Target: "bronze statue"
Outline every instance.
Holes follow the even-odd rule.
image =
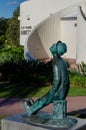
[[[67,69],[66,63],[65,62],[60,56],[64,54],[67,50],[67,48],[66,44],[60,41],[56,42],[58,43],[52,45],[50,49],[51,52],[53,56],[53,84],[51,90],[42,97],[36,100],[35,102],[31,99],[26,100],[23,102],[25,110],[26,110],[28,116],[29,116],[36,113],[39,110],[45,106],[47,106],[49,104],[54,102],[55,101],[60,100],[64,100],[66,97],[68,93],[69,89],[69,83],[70,85],[69,79],[69,75]]]

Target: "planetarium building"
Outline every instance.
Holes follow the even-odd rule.
[[[24,45],[24,52],[25,58],[30,60],[35,59],[48,59],[52,58],[52,56],[49,49],[52,44],[55,43],[60,40],[67,44],[68,49],[66,54],[64,56],[65,58],[69,58],[76,59],[77,63],[84,62],[86,63],[86,0],[28,0],[20,4],[20,18],[19,16],[20,24],[20,44],[23,45]]]

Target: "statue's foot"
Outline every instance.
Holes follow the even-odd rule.
[[[29,98],[30,99],[26,99],[23,101],[23,105],[26,111],[28,116],[32,115],[31,114],[30,106],[33,105],[34,101],[33,99]]]

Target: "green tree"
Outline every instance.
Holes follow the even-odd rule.
[[[0,38],[0,45],[4,44],[4,43],[6,39],[5,35],[1,35]]]
[[[18,11],[20,10],[18,6],[17,9],[14,11],[13,16],[13,17],[8,20],[8,28],[6,32],[6,40],[7,38],[6,43],[7,43],[11,45],[19,46],[19,24],[18,17],[20,12]]]
[[[7,21],[9,20],[3,17],[1,17],[0,20],[0,36],[2,35],[6,35],[5,34],[6,31],[8,26]]]
[[[5,41],[6,40],[5,33],[8,27],[7,21],[9,20],[3,17],[1,17],[0,20],[0,45],[2,45]]]

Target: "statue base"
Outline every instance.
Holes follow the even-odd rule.
[[[34,130],[81,130],[86,128],[86,120],[72,117],[68,117],[62,121],[59,120],[57,121],[53,119],[52,120],[52,115],[51,113],[43,112],[38,112],[37,114],[29,117],[27,117],[25,113],[21,113],[21,114],[14,115],[5,119],[2,119],[1,124],[1,129],[4,130],[29,130],[27,129]],[[63,122],[66,124],[67,122],[67,126],[65,125],[64,127]],[[73,122],[71,121],[75,122],[75,124],[73,123],[73,124],[69,122]],[[70,124],[72,125],[68,127],[68,124]]]
[[[74,126],[77,122],[77,120],[76,119],[72,117],[68,117],[61,119],[59,119],[55,118],[55,115],[54,117],[52,113],[44,112],[38,112],[37,114],[29,116],[26,115],[28,114],[24,114],[22,117],[22,121],[23,120],[32,124],[33,125],[37,125],[45,127],[49,127],[53,128],[51,127],[56,128],[70,128]]]

